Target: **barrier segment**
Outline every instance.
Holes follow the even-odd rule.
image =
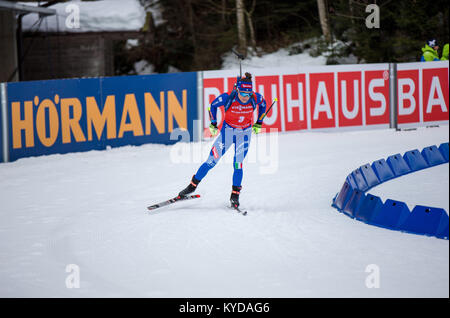
[[[438,150],[437,146],[433,145],[424,148],[421,153],[429,165],[429,166],[433,166],[441,164],[446,162],[446,161],[439,150]]]
[[[355,169],[351,174],[353,178],[355,181],[357,189],[362,190],[360,191],[365,191],[369,188],[360,170],[359,169]]]
[[[407,151],[403,156],[403,157],[411,170],[412,171],[416,171],[427,168],[429,166],[425,159],[419,151],[418,149],[413,149],[415,150]]]
[[[387,163],[393,172],[396,177],[409,173],[411,170],[408,166],[406,162],[400,154],[396,154],[388,157],[387,162]]]
[[[364,197],[364,198],[361,204],[358,209],[355,213],[355,217],[357,220],[365,222],[370,224],[372,220],[379,212],[383,206],[383,202],[380,198],[369,193]]]
[[[410,212],[407,206],[404,202],[388,199],[384,204],[378,213],[372,218],[371,223],[378,226],[390,229],[397,230],[399,229],[399,225],[403,223],[409,216]]]
[[[385,160],[386,159],[380,159],[375,161],[374,161],[371,166],[374,171],[380,182],[384,182],[394,178],[395,176],[393,172]]]
[[[346,180],[343,185],[340,191],[337,195],[332,204],[332,206],[336,208],[340,211],[343,209],[350,198],[354,190],[353,189],[350,185],[348,181]]]
[[[449,217],[446,212],[441,215],[440,225],[439,223],[438,229],[436,235],[436,237],[449,240]]]
[[[449,162],[449,143],[447,142],[448,143],[443,143],[439,146],[439,150],[441,153],[443,157],[446,161],[447,162]]]
[[[365,197],[364,192],[359,190],[354,190],[350,198],[346,204],[343,210],[343,212],[352,218],[354,218]]]
[[[349,174],[346,179],[346,180],[352,189],[358,189],[357,183],[356,182],[352,174]]]
[[[380,181],[376,175],[376,174],[370,165],[371,164],[366,164],[362,166],[359,169],[364,178],[369,189],[381,183],[380,182]]]
[[[399,230],[405,231],[417,234],[433,235],[437,234],[438,228],[441,221],[442,213],[446,214],[445,210],[440,208],[434,208],[425,206],[417,205],[411,212],[408,217],[403,223],[399,225]]]

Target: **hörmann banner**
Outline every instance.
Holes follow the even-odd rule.
[[[156,143],[171,144],[179,140],[170,138],[171,132],[178,128],[188,131],[193,137],[193,121],[198,118],[196,72],[186,73],[100,78],[54,80],[14,83],[7,83],[7,99],[9,134],[9,157],[10,161],[25,157],[49,154],[104,149],[108,146],[139,145],[146,143]]]
[[[358,129],[388,128],[390,123],[390,102],[389,89],[390,85],[389,64],[359,64],[354,65],[319,66],[315,67],[295,67],[288,69],[245,69],[254,75],[254,90],[264,95],[269,106],[276,97],[277,102],[267,116],[263,127],[280,131]],[[412,123],[416,126],[438,123],[448,123],[448,62],[434,62],[432,63],[412,63],[398,64],[398,118],[399,126],[404,123]],[[220,93],[232,91],[238,71],[203,71],[204,100],[203,123],[205,138],[210,136],[207,128],[209,125],[208,106]],[[221,124],[224,115],[222,109],[218,114],[218,124]]]

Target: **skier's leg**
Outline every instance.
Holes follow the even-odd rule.
[[[229,127],[224,123],[222,128],[220,134],[214,143],[209,156],[207,160],[202,164],[195,175],[196,180],[202,180],[206,175],[219,161],[228,149],[233,143],[233,128]]]
[[[243,162],[248,152],[250,144],[251,138],[251,128],[239,132],[235,134],[235,152],[233,166],[234,166],[233,181],[233,186],[237,186],[237,187],[241,186],[243,175]]]
[[[206,175],[209,171],[211,169],[215,166],[222,156],[225,151],[226,151],[225,147],[221,147],[224,145],[225,134],[222,131],[214,143],[207,161],[202,164],[199,168],[197,172],[193,177],[189,185],[183,190],[179,194],[180,196],[184,196],[191,193],[195,191],[197,187],[200,182]]]
[[[239,195],[242,188],[243,170],[243,162],[248,152],[250,144],[251,136],[251,128],[244,130],[235,135],[235,148],[234,165],[233,182],[232,191],[230,199],[231,204],[235,206],[239,206]]]

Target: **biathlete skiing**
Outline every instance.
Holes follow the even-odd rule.
[[[225,112],[225,116],[219,135],[215,141],[209,155],[208,159],[202,164],[194,175],[186,188],[179,192],[178,196],[168,200],[147,207],[147,209],[152,211],[179,201],[194,199],[200,197],[200,195],[191,195],[197,188],[201,181],[211,169],[215,167],[218,162],[230,147],[234,145],[235,154],[233,163],[234,167],[230,200],[232,209],[233,208],[244,215],[248,212],[239,210],[239,196],[242,188],[243,170],[243,162],[246,156],[250,146],[252,132],[258,134],[261,130],[262,124],[265,117],[277,100],[276,97],[266,112],[266,101],[262,95],[253,91],[252,80],[252,75],[246,71],[244,78],[242,75],[242,68],[240,64],[240,74],[231,92],[222,94],[213,101],[208,109],[211,123],[209,129],[213,137],[217,135],[219,131],[217,124],[217,111],[219,107],[223,107]],[[252,125],[254,111],[257,111],[257,121]],[[240,60],[244,60],[244,56],[232,50]]]
[[[219,95],[211,104],[209,110],[210,119],[211,123],[209,127],[212,136],[216,136],[218,132],[217,121],[217,111],[219,107],[224,107],[225,115],[220,133],[214,143],[207,160],[200,167],[196,173],[192,178],[188,186],[179,193],[179,198],[181,199],[194,192],[201,181],[211,169],[215,167],[218,162],[230,147],[234,145],[235,154],[233,163],[234,169],[232,180],[232,189],[230,198],[231,206],[237,210],[239,206],[239,196],[242,188],[243,170],[243,162],[249,149],[252,131],[257,135],[261,130],[262,122],[265,116],[266,106],[266,101],[262,95],[253,91],[252,82],[252,75],[247,72],[244,77],[238,77],[234,89],[230,92]],[[252,125],[253,117],[253,113],[256,109],[258,113],[258,120]]]

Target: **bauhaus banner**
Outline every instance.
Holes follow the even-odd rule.
[[[223,92],[230,92],[235,84],[238,71],[221,71],[201,72],[39,81],[0,84],[0,137],[1,161],[12,161],[20,158],[41,155],[105,149],[109,146],[140,145],[147,143],[173,144],[179,140],[197,140],[203,130],[203,138],[209,138],[209,117],[208,108],[211,102]],[[396,64],[396,71],[391,71],[390,64],[368,64],[321,66],[307,67],[295,65],[290,68],[251,69],[243,66],[243,70],[253,73],[253,89],[263,95],[269,106],[276,97],[277,101],[264,120],[265,131],[324,131],[370,129],[391,127],[393,113],[398,127],[449,124],[449,62],[438,62]],[[222,108],[218,113],[218,123],[221,127],[224,115]]]

